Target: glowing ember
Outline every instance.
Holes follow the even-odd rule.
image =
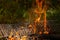
[[[27,40],[27,36],[22,36],[21,40]]]
[[[33,25],[29,25],[29,27],[27,28],[25,28],[21,26],[21,28],[17,30],[15,30],[13,31],[12,29],[9,35],[8,36],[8,40],[28,40],[28,34],[29,36],[32,32],[31,26]]]
[[[41,30],[39,33],[40,34],[42,34]]]

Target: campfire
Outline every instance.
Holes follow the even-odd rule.
[[[37,7],[34,9],[34,13],[35,12],[37,16],[38,17],[34,18],[34,23],[32,23],[28,25],[28,29],[24,29],[24,27],[20,27],[23,28],[18,30],[17,31],[13,29],[11,29],[11,31],[8,36],[7,40],[30,40],[28,38],[30,37],[27,35],[34,34],[41,34],[39,35],[44,34],[49,34],[49,30],[47,26],[46,13],[47,8],[46,1],[44,0],[36,0]],[[36,26],[41,23],[41,17],[43,13],[43,25],[40,29],[40,31],[36,30],[38,29],[36,28],[40,26]],[[42,28],[42,29],[41,30],[41,28]],[[22,31],[22,29],[23,29],[23,30]],[[38,32],[37,33],[37,31],[38,31]],[[33,39],[34,39],[34,38],[33,37]]]

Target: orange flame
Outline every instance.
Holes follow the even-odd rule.
[[[40,17],[38,17],[35,21],[35,23],[40,22]]]
[[[40,21],[41,15],[43,12],[44,16],[44,32],[42,33],[46,34],[50,33],[47,31],[46,22],[46,7],[47,9],[45,2],[45,0],[36,0],[36,5],[37,3],[38,9],[37,7],[34,11],[36,14],[37,12],[38,18],[36,18],[35,23],[34,29],[35,27],[34,31],[35,30],[36,33],[36,22],[37,23],[41,22]],[[41,30],[39,33],[42,34]],[[44,2],[45,5],[43,5]]]

